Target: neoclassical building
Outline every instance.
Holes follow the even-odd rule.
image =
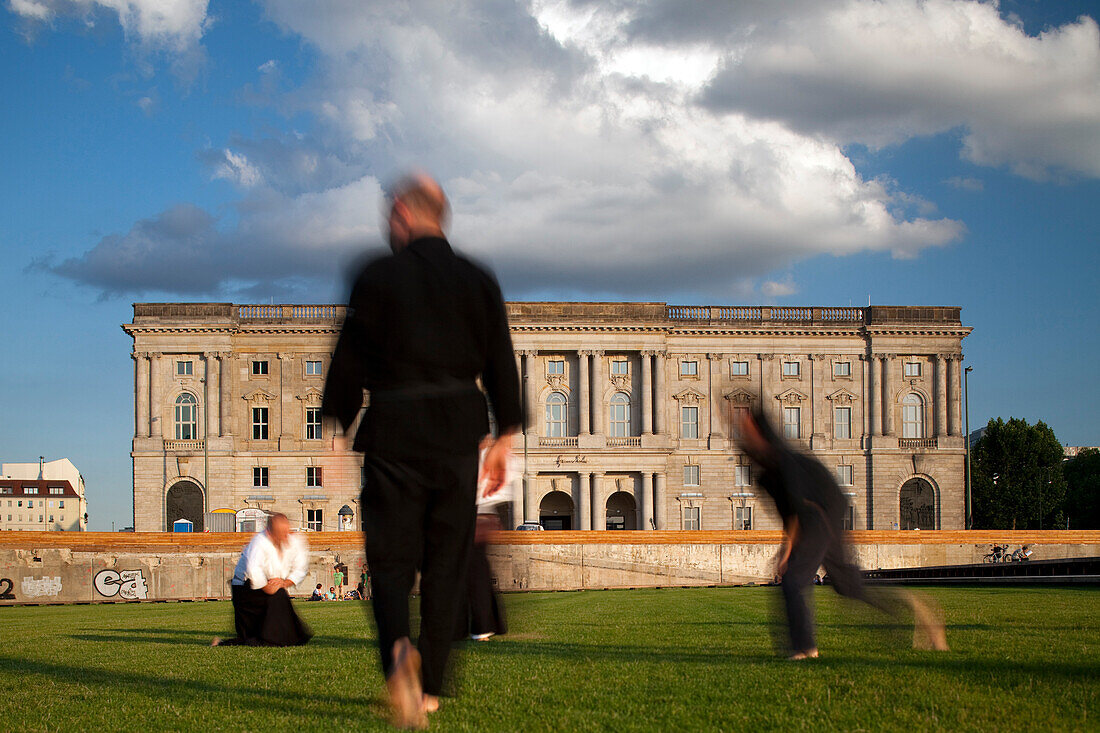
[[[791,441],[833,470],[851,502],[847,523],[857,529],[951,529],[964,527],[964,449],[960,395],[962,339],[968,334],[957,307],[871,306],[865,308],[669,306],[663,303],[520,303],[507,306],[529,426],[515,445],[523,476],[513,492],[511,522],[539,522],[547,529],[774,529],[780,525],[768,498],[757,488],[754,468],[737,446],[737,412],[760,405]],[[252,528],[265,511],[283,511],[305,529],[356,529],[362,465],[346,438],[319,417],[322,386],[345,309],[332,305],[238,305],[226,303],[135,303],[133,322],[122,327],[135,341],[134,522],[138,532],[180,528],[227,530]]]

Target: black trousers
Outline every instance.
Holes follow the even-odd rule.
[[[864,585],[859,567],[852,562],[842,534],[842,506],[823,507],[812,505],[799,519],[799,531],[788,561],[787,572],[782,576],[781,586],[788,623],[792,651],[799,652],[816,648],[813,608],[806,600],[806,589],[811,586],[818,568],[823,565],[834,590],[842,596],[866,603],[896,618],[901,614],[904,604],[892,593],[883,589],[876,589],[872,592]]]
[[[410,636],[409,599],[416,572],[420,569],[421,623],[417,646],[422,658],[423,687],[426,694],[440,695],[458,614],[465,597],[465,578],[473,540],[478,459],[477,453],[461,456],[436,456],[405,460],[365,454],[365,485],[362,496],[366,551],[370,572],[371,593],[383,671],[388,676],[393,668],[392,650],[395,640]]]
[[[466,592],[464,608],[459,614],[459,623],[456,633],[456,639],[465,639],[469,634],[477,635],[489,633],[500,635],[506,633],[507,627],[503,605],[493,587],[493,575],[484,544],[475,542],[471,554],[466,581]]]
[[[277,646],[295,646],[307,643],[313,635],[296,614],[289,595],[283,588],[270,595],[261,590],[252,589],[247,583],[243,585],[232,585],[231,590],[236,634],[236,638],[223,640],[220,645]]]

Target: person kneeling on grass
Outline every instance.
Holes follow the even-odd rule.
[[[312,593],[309,600],[312,601],[323,601],[324,599],[323,588],[322,584],[318,583]]]
[[[244,550],[236,566],[231,584],[236,634],[235,638],[223,640],[215,636],[212,645],[287,646],[302,645],[309,641],[312,634],[294,611],[287,589],[293,587],[305,578],[308,568],[308,548],[300,535],[291,534],[289,521],[285,514],[276,513],[269,516],[267,528],[255,535]]]

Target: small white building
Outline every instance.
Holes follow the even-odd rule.
[[[69,459],[26,463],[0,463],[0,530],[47,531],[85,531],[87,527],[85,485],[82,475]]]

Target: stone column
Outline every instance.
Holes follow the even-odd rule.
[[[535,380],[532,373],[535,359],[538,352],[533,350],[529,350],[522,352],[525,359],[525,366],[522,374],[525,405],[526,409],[525,418],[528,433],[532,435],[538,435],[536,416]]]
[[[603,358],[603,351],[597,350],[592,352],[593,357],[592,390],[591,408],[592,412],[592,432],[601,435],[605,434],[606,411],[603,401],[603,393],[605,389],[607,380]],[[594,527],[599,530],[604,527]]]
[[[233,375],[232,371],[234,362],[230,353],[219,351],[218,356],[220,374],[219,379],[220,394],[219,401],[220,412],[219,427],[221,437],[231,436],[233,432],[232,419],[232,383]]]
[[[647,530],[653,530],[654,507],[653,474],[648,471],[642,472],[642,479],[641,500],[639,504],[639,509],[641,520],[641,525],[640,529]]]
[[[721,371],[717,365],[722,358],[722,354],[707,353],[708,365],[708,410],[709,424],[708,447],[712,449],[723,447],[719,444],[723,436],[719,412],[720,408],[717,397],[717,372]]]
[[[204,440],[212,435],[217,436],[221,435],[220,422],[220,408],[219,369],[216,364],[211,366],[217,355],[213,352],[204,352],[204,377],[207,383],[204,390],[206,397],[204,425],[205,425]]]
[[[148,437],[150,433],[150,415],[149,370],[150,366],[149,355],[145,353],[135,353],[131,355],[135,362],[135,437]]]
[[[525,521],[524,510],[524,503],[523,480],[521,479],[519,485],[514,487],[513,494],[511,498],[511,505],[512,511],[511,515],[512,523],[511,527],[504,528],[514,530],[521,523]]]
[[[883,431],[883,435],[892,436],[896,434],[894,401],[892,398],[892,386],[891,382],[893,373],[892,362],[896,357],[893,353],[883,356],[882,364],[883,408],[883,416],[884,420]]]
[[[772,397],[769,381],[772,375],[768,374],[771,362],[774,361],[775,354],[757,353],[760,387],[761,409],[764,414],[773,421],[773,425],[780,426],[782,425],[781,413],[777,421],[776,411],[778,407]]]
[[[962,412],[961,388],[962,388],[961,380],[963,372],[961,368],[963,358],[961,354],[953,354],[947,361],[947,383],[949,402],[949,435],[956,436],[962,435],[964,427]],[[968,441],[969,436],[965,436]]]
[[[591,433],[591,391],[589,365],[592,351],[582,350],[578,352],[579,378],[578,386],[579,404],[579,434],[587,436]],[[591,517],[587,518],[589,525]]]
[[[666,354],[662,352],[655,352],[655,371],[654,424],[655,432],[659,434],[667,433],[668,429],[665,423],[667,400],[665,381],[665,374],[667,366]]]
[[[525,474],[523,478],[524,512],[525,521],[537,523],[539,521],[538,508],[535,504],[535,477],[530,474]]]
[[[821,354],[809,354],[808,359],[810,370],[810,402],[811,418],[810,422],[811,442],[811,447],[817,447],[813,441],[824,439],[824,386],[822,380],[825,364],[825,356]]]
[[[161,373],[161,353],[154,352],[149,354],[150,360],[150,428],[151,436],[155,438],[163,438],[163,415],[164,414],[162,381],[163,377]]]
[[[287,373],[288,365],[294,355],[287,353],[277,353],[279,365],[279,413],[278,417],[279,437],[279,450],[284,449],[283,440],[290,437],[287,430],[291,421],[287,415],[288,409],[288,402],[291,397],[290,392],[287,387],[288,377]]]
[[[606,530],[606,508],[604,503],[601,499],[600,482],[604,474],[597,472],[591,474],[591,508],[592,512],[591,521],[593,530]]]
[[[934,366],[935,388],[933,399],[935,406],[935,436],[938,438],[947,436],[947,426],[948,402],[946,368],[949,360],[947,355],[939,354],[932,357]]]
[[[665,476],[662,472],[655,475],[654,506],[654,517],[657,530],[663,530],[667,529],[666,482]]]
[[[587,472],[582,472],[578,474],[579,497],[579,506],[578,510],[580,522],[579,530],[591,530],[593,517],[592,506],[592,474]]]
[[[647,435],[653,433],[653,397],[652,362],[653,351],[641,351],[642,379],[641,407],[642,413],[642,433]]]
[[[869,369],[867,399],[870,424],[868,434],[872,436],[880,435],[883,422],[882,417],[882,379],[881,362],[877,354],[869,357]]]

